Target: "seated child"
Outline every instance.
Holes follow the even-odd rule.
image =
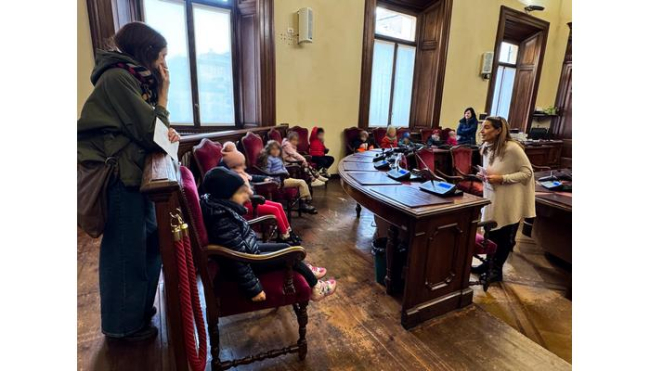
[[[249,182],[259,182],[272,181],[272,178],[260,175],[250,175],[245,172],[246,167],[244,155],[238,151],[233,142],[227,142],[223,145],[222,152],[222,159],[219,165],[232,170],[238,174],[249,187],[250,193],[253,194],[253,190]],[[282,204],[267,199],[264,204],[257,206],[257,211],[259,215],[274,215],[276,219],[279,234],[278,238],[278,242],[288,243],[292,245],[299,245],[301,241],[300,237],[293,232],[289,223]],[[249,211],[248,217],[253,218],[253,204],[249,202],[244,205]]]
[[[329,175],[327,171],[332,165],[335,159],[331,156],[328,156],[329,149],[325,147],[324,140],[324,129],[314,126],[310,135],[310,154],[312,157],[312,162],[316,163],[316,168],[324,177],[329,178]]]
[[[374,146],[371,140],[369,140],[369,133],[366,131],[361,131],[358,138],[353,141],[352,145],[356,153],[357,152],[365,152],[365,151],[374,149]]]
[[[407,147],[412,145],[413,144],[410,137],[410,133],[408,132],[404,132],[402,137],[399,142],[399,146],[402,146]]]
[[[439,146],[443,144],[443,143],[440,137],[440,130],[436,129],[432,132],[432,134],[429,139],[428,137],[427,144],[429,146]]]
[[[273,179],[279,183],[281,181],[280,174],[288,174],[288,171],[285,166],[282,159],[282,150],[280,145],[277,141],[269,140],[267,144],[260,154],[259,159],[259,166],[271,175],[279,175]],[[316,208],[306,203],[312,199],[307,182],[303,179],[297,179],[288,177],[284,179],[283,184],[285,187],[292,188],[296,187],[299,189],[300,197],[300,209],[311,214],[317,214]]]
[[[459,145],[458,144],[456,132],[455,130],[450,130],[448,134],[448,138],[446,142],[446,144],[453,146]]]
[[[381,148],[388,149],[398,147],[398,144],[397,131],[395,127],[391,125],[392,126],[388,126],[387,130],[386,135],[382,138],[380,146]]]
[[[258,242],[256,235],[246,220],[242,217],[247,211],[243,205],[250,202],[250,194],[249,189],[240,174],[222,167],[217,167],[210,170],[205,176],[203,186],[206,193],[201,198],[201,207],[210,243],[217,244],[238,252],[258,255],[277,251],[286,248],[288,244],[276,243],[262,243]],[[264,289],[256,275],[265,271],[280,269],[284,268],[284,262],[272,263],[249,264],[238,262],[231,262],[224,266],[224,272],[234,274],[239,287],[247,297],[256,302],[266,300]],[[326,275],[326,268],[315,267],[300,261],[293,266],[294,270],[305,278],[312,290],[311,300],[318,301],[334,293],[336,289],[336,281],[333,279],[325,280],[318,280]]]
[[[322,185],[330,179],[326,178],[319,174],[317,170],[313,169],[307,161],[305,157],[298,153],[297,146],[299,143],[299,136],[297,132],[291,131],[287,134],[287,138],[284,138],[282,142],[282,154],[284,162],[299,162],[307,174],[312,174],[312,186],[315,187]]]

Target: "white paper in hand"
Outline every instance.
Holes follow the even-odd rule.
[[[179,162],[178,155],[179,142],[171,143],[169,139],[168,134],[169,129],[165,125],[159,118],[156,118],[155,128],[154,135],[153,139],[156,144],[168,154],[177,162]]]

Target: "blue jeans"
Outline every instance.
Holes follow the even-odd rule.
[[[105,335],[113,337],[122,337],[135,333],[149,322],[148,314],[153,305],[161,270],[161,261],[158,243],[157,227],[154,204],[136,188],[127,187],[119,180],[108,188],[108,217],[101,244],[99,264],[99,282],[100,288],[102,331]]]

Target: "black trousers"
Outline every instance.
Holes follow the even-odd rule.
[[[300,261],[292,267],[294,270],[305,278],[310,287],[314,287],[318,281],[309,267],[304,262]],[[262,273],[280,269],[284,269],[285,266],[283,260],[278,262],[266,262],[256,263],[251,265],[255,273]],[[289,247],[289,245],[284,243],[259,243],[259,249],[262,254],[270,253]]]
[[[497,230],[490,232],[489,237],[490,240],[497,244],[497,250],[494,259],[494,267],[499,270],[503,267],[511,251],[515,244],[515,238],[519,225],[519,223],[508,225]]]
[[[327,169],[332,166],[332,165],[334,161],[334,157],[330,156],[312,156],[311,161],[316,164],[316,169],[318,170],[323,169],[321,168]]]

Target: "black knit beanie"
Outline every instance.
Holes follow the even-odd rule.
[[[241,176],[235,172],[224,167],[216,167],[208,171],[205,176],[203,184],[203,188],[206,193],[210,194],[210,197],[218,199],[230,199],[245,182]]]

